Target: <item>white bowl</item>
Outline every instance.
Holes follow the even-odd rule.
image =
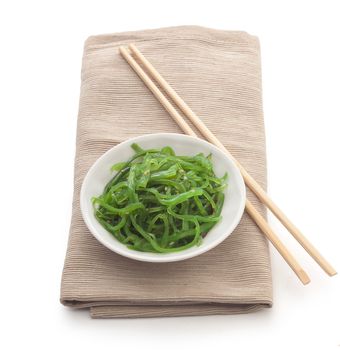
[[[91,232],[102,244],[114,252],[126,257],[141,261],[154,262],[170,262],[184,260],[201,254],[215,247],[229,236],[238,224],[244,211],[246,194],[244,182],[239,170],[231,159],[223,152],[213,145],[201,139],[180,134],[170,133],[159,133],[157,134],[150,134],[130,139],[114,147],[101,156],[92,166],[85,177],[82,186],[80,196],[80,205],[84,221]],[[130,146],[133,143],[138,143],[141,147],[146,149],[150,148],[159,149],[165,146],[171,146],[178,155],[194,155],[201,152],[207,155],[211,152],[214,169],[217,176],[222,176],[228,171],[228,185],[225,191],[225,199],[221,213],[222,218],[208,233],[200,246],[195,246],[183,251],[171,253],[156,253],[142,252],[131,250],[117,240],[99,224],[95,217],[91,198],[101,194],[105,186],[113,176],[110,168],[113,164],[125,161],[131,157],[134,153]]]

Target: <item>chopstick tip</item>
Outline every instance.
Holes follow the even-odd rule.
[[[337,271],[333,269],[332,270],[328,272],[329,276],[331,277],[337,275]]]
[[[130,50],[131,49],[133,51],[135,51],[137,49],[134,43],[130,43],[128,46]]]
[[[305,271],[301,269],[298,276],[302,283],[305,285],[309,284],[311,281],[309,277]]]

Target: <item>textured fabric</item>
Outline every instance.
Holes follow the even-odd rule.
[[[266,187],[265,139],[262,112],[260,55],[258,39],[243,32],[218,31],[199,27],[177,27],[90,37],[86,42],[84,50],[75,165],[73,212],[68,246],[61,284],[61,303],[76,308],[90,307],[92,317],[148,317],[244,313],[272,306],[271,273],[267,241],[252,220],[245,214],[236,230],[221,244],[205,254],[185,261],[160,264],[138,262],[118,255],[104,247],[91,235],[83,222],[79,206],[79,193],[84,176],[96,159],[109,149],[128,138],[148,133],[165,132],[181,132],[171,118],[118,53],[118,45],[134,42],[145,55],[222,142],[262,186]],[[265,215],[265,209],[249,192],[248,197],[261,213]]]

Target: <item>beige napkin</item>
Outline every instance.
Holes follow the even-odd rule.
[[[180,262],[160,264],[138,262],[117,255],[100,244],[89,232],[83,221],[79,206],[79,194],[84,176],[96,159],[113,146],[129,138],[148,133],[167,132],[181,132],[169,116],[118,53],[118,45],[134,42],[145,55],[222,142],[262,186],[266,186],[265,138],[262,111],[260,53],[258,39],[243,32],[220,31],[198,27],[187,26],[90,37],[86,42],[83,56],[82,79],[78,123],[74,186],[73,212],[68,246],[61,284],[61,303],[76,308],[90,308],[92,317],[146,317],[244,313],[272,306],[271,273],[267,241],[252,220],[245,213],[240,224],[230,237],[217,247],[201,256]],[[266,211],[249,192],[248,196],[262,214]]]

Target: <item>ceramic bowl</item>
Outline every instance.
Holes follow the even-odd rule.
[[[239,170],[232,160],[222,151],[213,145],[201,139],[181,134],[167,133],[157,133],[135,137],[123,142],[109,150],[98,159],[92,166],[85,177],[82,185],[80,197],[80,204],[83,218],[88,228],[96,239],[109,249],[118,254],[136,260],[157,263],[178,261],[188,259],[204,253],[215,247],[227,238],[233,231],[240,221],[245,207],[246,194],[244,182]],[[225,199],[221,213],[222,218],[208,233],[203,240],[202,244],[179,252],[169,253],[152,253],[135,251],[128,248],[117,240],[99,224],[95,217],[91,198],[101,194],[105,186],[114,175],[109,168],[116,163],[125,161],[131,157],[134,153],[130,146],[133,143],[137,143],[143,148],[159,149],[165,146],[171,146],[178,155],[194,155],[201,152],[207,155],[211,153],[215,174],[221,176],[228,172],[228,185],[225,191]]]

